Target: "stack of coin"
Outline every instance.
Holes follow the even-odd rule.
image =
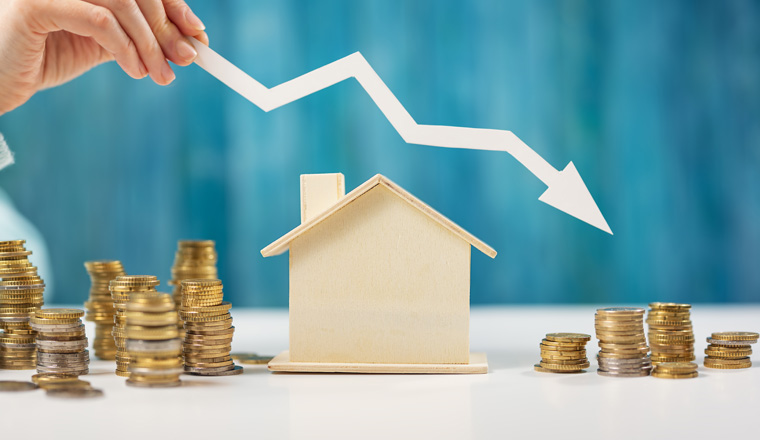
[[[91,279],[91,286],[89,298],[84,304],[87,311],[85,319],[95,323],[95,333],[93,343],[93,347],[96,357],[105,360],[115,360],[116,348],[112,334],[114,323],[114,305],[109,288],[109,282],[119,276],[126,275],[121,261],[99,260],[101,261],[88,261],[84,263],[86,269]]]
[[[750,357],[752,353],[751,344],[756,344],[760,335],[755,332],[744,332],[736,331],[734,332],[722,332],[712,333],[711,337],[707,338],[708,346],[705,351],[706,356],[704,360],[704,366],[717,369],[737,369],[750,368],[752,364]]]
[[[173,297],[178,308],[180,307],[182,298],[181,287],[181,281],[188,279],[214,279],[218,278],[217,267],[217,254],[215,248],[215,242],[212,240],[179,240],[178,247],[173,266],[171,270],[172,278],[168,284],[174,286]],[[184,333],[183,324],[183,320],[178,317],[178,326],[181,330],[180,333]]]
[[[198,375],[219,376],[233,375],[243,373],[242,367],[235,365],[230,355],[231,345],[234,329],[230,312],[231,303],[222,301],[223,297],[222,284],[220,280],[194,279],[196,280],[183,280],[181,284],[182,298],[179,313],[184,322],[186,332],[184,340],[183,349],[185,372]]]
[[[595,327],[600,349],[597,357],[598,361],[598,374],[605,376],[618,377],[636,377],[649,375],[652,368],[644,333],[643,320],[645,310],[641,308],[615,307],[598,309],[595,318]]]
[[[587,358],[585,345],[590,339],[590,335],[578,333],[549,333],[542,341],[540,345],[541,353],[541,360],[539,364],[534,365],[535,371],[553,373],[578,373],[589,367],[590,364]]]
[[[179,386],[181,382],[179,377],[183,372],[181,356],[181,342],[176,324],[176,307],[172,298],[168,293],[152,293],[132,294],[127,305],[126,347],[130,358],[128,385],[142,387],[166,387]]]
[[[156,288],[159,284],[157,277],[150,275],[138,275],[130,276],[124,275],[117,277],[109,283],[109,288],[113,300],[114,312],[114,327],[112,332],[116,348],[115,361],[116,359],[116,375],[123,377],[129,377],[130,374],[128,369],[130,359],[126,349],[126,307],[132,293],[155,292]]]
[[[651,303],[647,321],[649,328],[648,336],[651,353],[651,360],[653,364],[664,362],[668,363],[689,362],[695,360],[694,351],[694,338],[692,324],[690,317],[690,304],[661,303]]]
[[[4,329],[0,337],[0,369],[36,369],[36,349],[34,332],[29,325],[29,320],[43,304],[44,282],[37,274],[37,268],[27,259],[32,252],[25,250],[25,240],[13,240],[9,241],[0,241],[0,328]]]
[[[81,319],[84,315],[84,311],[76,309],[42,309],[37,311],[30,321],[31,326],[37,333],[36,337],[37,353],[37,372],[42,373],[61,373],[77,375],[88,374],[89,361],[88,342],[85,333],[85,329]]]
[[[661,362],[654,365],[651,375],[654,377],[672,379],[676,379],[693,378],[698,376],[697,370],[698,366],[696,363],[690,362]]]

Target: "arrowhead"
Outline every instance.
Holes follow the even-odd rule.
[[[548,188],[539,198],[539,200],[604,231],[613,234],[602,214],[596,204],[578,172],[571,161],[564,170],[560,172]]]

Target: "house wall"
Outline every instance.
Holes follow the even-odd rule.
[[[290,246],[290,360],[296,362],[455,363],[467,363],[469,359],[469,325],[470,245],[381,186],[377,186],[292,242]]]

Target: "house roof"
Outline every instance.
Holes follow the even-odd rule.
[[[394,194],[414,207],[445,228],[488,256],[494,258],[498,252],[447,218],[433,209],[411,194],[384,176],[379,173],[356,188],[329,208],[319,215],[300,225],[260,251],[264,258],[281,254],[288,250],[291,242],[295,239],[355,200],[378,185],[382,185]]]

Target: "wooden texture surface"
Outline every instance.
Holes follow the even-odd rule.
[[[340,363],[290,362],[288,351],[284,351],[274,358],[268,365],[269,370],[275,372],[349,373],[384,374],[486,374],[488,370],[487,358],[485,353],[473,353],[469,355],[470,360],[469,364],[383,364],[361,363]]]
[[[469,326],[470,244],[397,196],[385,186],[379,185],[295,239],[290,245],[290,353],[293,361],[304,362],[436,363],[469,363]]]
[[[315,217],[337,203],[341,198],[345,196],[345,182],[344,175],[340,173],[332,174],[308,174],[300,176],[301,216],[301,223],[305,223],[310,219]]]

